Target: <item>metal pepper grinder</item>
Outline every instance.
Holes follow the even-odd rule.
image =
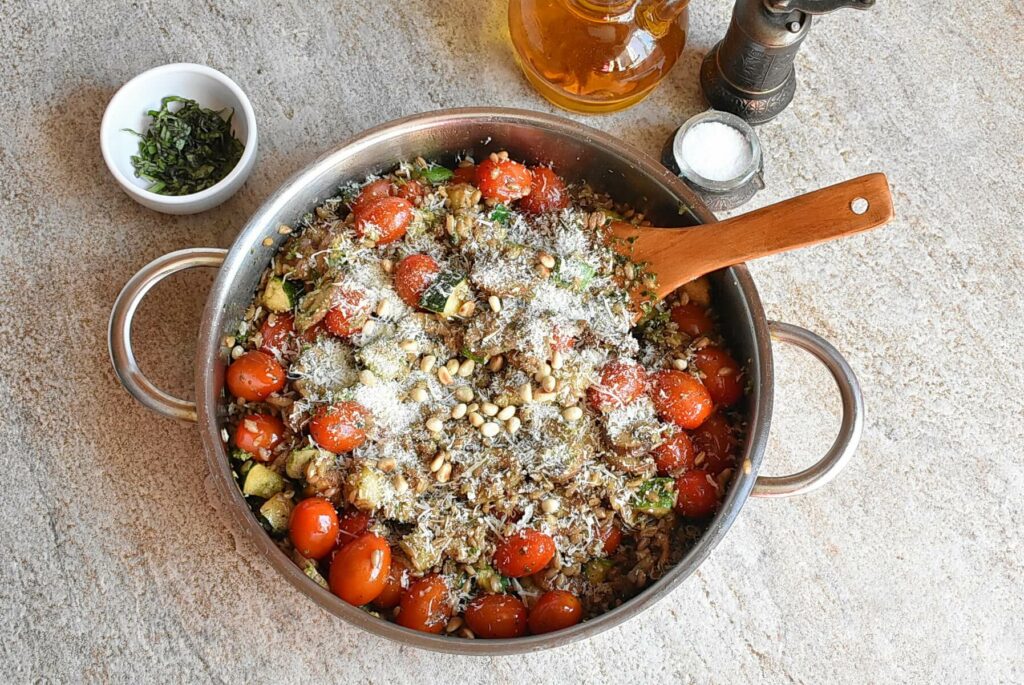
[[[736,0],[730,25],[725,36],[708,54],[702,63],[700,78],[704,95],[713,108],[733,113],[755,125],[769,121],[783,111],[792,100],[796,87],[794,59],[811,26],[811,15],[825,14],[843,8],[869,9],[876,0]]]

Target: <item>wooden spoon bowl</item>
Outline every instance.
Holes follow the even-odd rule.
[[[893,217],[892,199],[885,174],[877,173],[857,178],[755,210],[720,222],[681,228],[638,227],[618,221],[611,226],[613,236],[626,240],[622,250],[638,263],[647,263],[647,269],[657,275],[656,299],[660,300],[683,284],[712,271],[754,259],[851,235],[884,225]]]

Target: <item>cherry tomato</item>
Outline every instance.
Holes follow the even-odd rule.
[[[503,202],[509,202],[524,197],[531,192],[532,175],[529,169],[522,164],[509,160],[495,162],[487,159],[476,167],[475,184],[485,198],[492,201]]]
[[[394,272],[395,289],[402,300],[411,307],[418,308],[422,294],[434,280],[440,271],[439,263],[427,254],[412,254],[402,259],[395,265]]]
[[[386,540],[372,533],[366,533],[359,538],[337,551],[331,562],[328,581],[331,591],[345,601],[356,606],[362,606],[376,599],[383,591],[386,585],[391,565],[391,550]]]
[[[374,606],[380,609],[391,609],[399,605],[402,595],[409,584],[410,573],[407,564],[396,556],[392,556],[390,568],[384,589],[373,602]]]
[[[610,556],[616,551],[620,544],[622,539],[622,533],[620,528],[614,524],[601,529],[599,534],[603,541],[603,552],[606,556]]]
[[[228,390],[232,395],[254,402],[263,400],[271,394],[280,390],[284,387],[286,378],[284,370],[278,362],[270,355],[261,351],[251,351],[244,354],[230,364],[226,372],[226,382]]]
[[[285,426],[279,418],[266,414],[250,414],[242,417],[236,428],[234,435],[235,445],[240,449],[252,454],[257,461],[265,462],[271,459],[271,451],[281,440],[285,432]]]
[[[676,479],[677,499],[675,510],[683,516],[694,518],[703,518],[713,513],[718,506],[718,490],[717,485],[707,471],[698,469],[683,474]]]
[[[587,395],[590,405],[598,411],[607,412],[617,407],[624,406],[632,402],[642,395],[647,389],[647,374],[645,369],[638,364],[618,359],[614,359],[605,364],[601,370],[598,383],[588,388]]]
[[[569,203],[569,198],[564,181],[548,167],[533,167],[530,193],[520,200],[519,207],[524,211],[534,214],[539,214],[565,208]]]
[[[353,212],[368,206],[377,200],[394,195],[394,187],[391,181],[387,179],[378,179],[364,186],[360,193],[350,205]]]
[[[454,169],[454,175],[452,181],[454,183],[474,184],[476,179],[476,166],[471,164],[466,166],[459,166]]]
[[[679,330],[694,338],[705,335],[713,330],[714,325],[705,308],[693,302],[689,302],[685,304],[680,304],[673,307],[670,313],[671,320],[677,324]]]
[[[654,389],[652,399],[661,418],[686,429],[695,429],[710,415],[713,405],[710,395],[701,382],[686,372],[670,369],[657,372],[652,378]]]
[[[729,353],[719,347],[707,346],[697,352],[694,358],[694,364],[705,376],[703,382],[713,400],[717,405],[726,406],[731,406],[740,400],[743,396],[743,386],[741,370],[739,365]]]
[[[430,575],[422,578],[412,584],[402,597],[399,604],[400,608],[396,621],[401,626],[415,630],[436,634],[442,632],[451,616],[452,610],[447,583],[438,575]]]
[[[289,536],[294,546],[302,555],[312,559],[321,559],[327,556],[335,547],[337,543],[339,527],[338,517],[333,504],[327,500],[319,497],[310,497],[299,502],[292,511],[289,521]]]
[[[694,432],[692,437],[695,451],[704,453],[704,460],[700,466],[716,477],[725,469],[733,466],[735,461],[735,451],[738,446],[738,442],[727,419],[716,411]]]
[[[287,343],[294,332],[294,318],[291,314],[283,313],[269,315],[260,327],[261,341],[260,350],[268,354],[281,353],[286,349]]]
[[[522,601],[512,595],[502,594],[488,594],[479,596],[468,605],[464,613],[465,621],[476,637],[487,639],[511,638],[523,636],[527,631],[527,610]]]
[[[344,289],[335,294],[335,306],[328,311],[323,320],[325,328],[333,334],[340,337],[348,337],[361,330],[369,314],[369,304],[366,298],[360,291]]]
[[[415,204],[427,194],[426,188],[419,180],[411,179],[402,184],[397,186],[396,196],[407,200],[411,203]]]
[[[329,406],[322,406],[317,410],[309,424],[309,432],[318,445],[333,453],[342,453],[349,452],[365,442],[366,431],[372,415],[366,408],[354,401],[346,401]]]
[[[383,197],[363,205],[354,211],[355,219],[354,229],[358,236],[371,238],[379,245],[389,243],[399,239],[404,236],[409,225],[415,217],[413,206],[408,200],[400,197]]]
[[[569,592],[560,590],[552,590],[541,595],[530,611],[528,621],[529,628],[535,634],[539,634],[557,631],[573,626],[580,622],[582,615],[582,606],[578,598]]]
[[[371,515],[369,512],[353,509],[343,514],[339,522],[339,546],[343,546],[355,540],[367,531],[371,521]]]
[[[662,476],[672,475],[693,468],[694,464],[695,451],[693,443],[689,435],[681,431],[679,431],[652,451],[658,474]]]
[[[499,544],[494,554],[494,564],[496,569],[505,576],[516,578],[532,574],[543,569],[552,559],[556,550],[554,542],[551,537],[539,531],[531,529],[524,529],[512,535]]]

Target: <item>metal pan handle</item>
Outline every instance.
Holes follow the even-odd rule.
[[[108,330],[108,348],[114,370],[122,385],[144,406],[166,417],[193,422],[197,421],[196,406],[194,402],[174,397],[157,388],[140,370],[133,351],[131,337],[131,325],[138,305],[150,289],[165,278],[179,271],[197,267],[221,267],[228,250],[212,248],[190,248],[169,253],[152,261],[137,272],[124,286],[113,305]]]
[[[795,345],[809,352],[825,365],[836,381],[842,401],[842,419],[838,435],[830,449],[817,463],[798,473],[779,477],[757,476],[751,496],[781,498],[809,493],[821,487],[836,477],[853,455],[860,441],[864,422],[864,401],[858,381],[851,367],[834,347],[821,337],[801,327],[779,322],[769,322],[772,339]]]

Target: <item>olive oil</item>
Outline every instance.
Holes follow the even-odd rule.
[[[556,105],[573,111],[593,113],[618,111],[637,103],[651,92],[675,64],[685,45],[688,16],[686,0],[509,0],[510,36],[519,62],[527,78],[542,95]]]

